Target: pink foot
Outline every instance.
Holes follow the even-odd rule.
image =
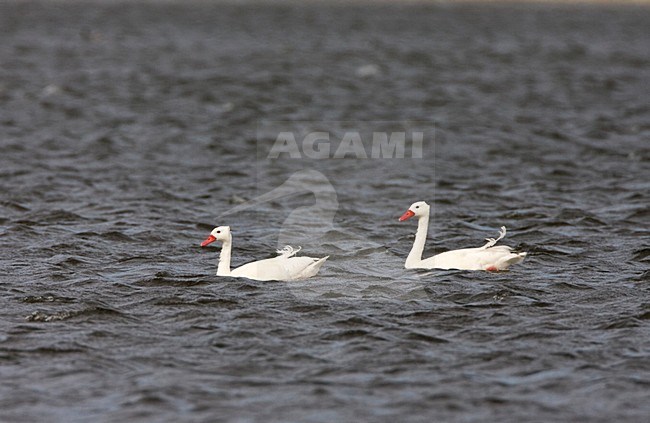
[[[492,265],[493,266],[489,266],[484,270],[491,272],[498,272],[498,268],[496,266]]]

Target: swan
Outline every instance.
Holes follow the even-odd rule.
[[[506,270],[509,266],[522,262],[526,256],[527,252],[517,253],[511,252],[511,247],[494,245],[506,235],[506,227],[502,226],[498,239],[487,238],[487,242],[483,247],[454,250],[438,254],[426,259],[422,259],[423,250],[427,235],[430,212],[430,207],[424,200],[412,204],[406,212],[398,220],[404,221],[414,217],[418,217],[418,226],[414,243],[405,263],[405,268],[410,269],[416,268],[423,269],[452,269],[497,271]]]
[[[230,269],[232,237],[229,226],[220,226],[213,229],[208,238],[201,243],[201,248],[219,240],[223,243],[216,275],[219,276],[242,277],[255,280],[266,281],[272,280],[285,281],[302,280],[316,275],[329,256],[321,258],[303,257],[293,257],[301,250],[287,246],[283,249],[277,251],[279,255],[273,258],[248,263],[232,270]]]

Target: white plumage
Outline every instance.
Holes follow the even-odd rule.
[[[219,241],[223,243],[216,276],[244,277],[249,279],[265,281],[271,280],[284,281],[289,281],[305,279],[316,275],[329,256],[323,258],[301,257],[294,257],[302,248],[295,249],[289,245],[280,250],[277,250],[278,256],[273,258],[251,262],[231,270],[230,266],[232,245],[232,237],[229,226],[221,226],[214,229],[209,236],[200,246],[206,246],[215,241]]]
[[[495,271],[506,270],[509,266],[522,262],[526,256],[526,252],[518,253],[512,252],[512,248],[507,246],[496,246],[494,245],[506,235],[506,229],[503,225],[498,238],[487,238],[487,243],[481,247],[455,250],[445,252],[426,259],[422,259],[423,252],[427,234],[430,211],[430,206],[425,202],[421,201],[412,204],[399,220],[403,221],[414,217],[418,217],[418,226],[414,243],[405,263],[405,268],[442,269],[481,270]]]

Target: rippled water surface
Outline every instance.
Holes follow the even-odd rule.
[[[642,7],[421,5],[222,5],[207,2],[105,3],[8,1],[0,3],[0,269],[2,293],[0,316],[0,420],[5,421],[377,421],[645,421],[650,412],[650,209],[650,9]],[[266,129],[323,130],[336,134],[362,127],[369,131],[386,123],[435,133],[424,145],[422,159],[269,159],[262,153],[275,139]],[[413,241],[415,223],[396,220],[416,200],[426,200],[434,207],[426,253],[481,244],[504,224],[509,230],[505,243],[530,254],[509,272],[407,271],[401,267]],[[198,246],[217,223],[234,228],[234,265],[270,256],[283,240],[295,241],[310,256],[331,255],[318,277],[302,282],[264,282],[214,277],[219,248]],[[241,203],[280,186],[280,195],[247,208]]]

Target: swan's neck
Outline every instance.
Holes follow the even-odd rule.
[[[217,276],[226,276],[230,275],[231,271],[230,265],[231,261],[232,235],[229,235],[228,240],[223,242],[222,247],[220,254],[217,272]]]
[[[422,256],[427,236],[429,220],[429,216],[428,214],[419,218],[418,222],[418,226],[413,246],[406,260],[406,266],[409,267],[417,264],[422,261]]]

